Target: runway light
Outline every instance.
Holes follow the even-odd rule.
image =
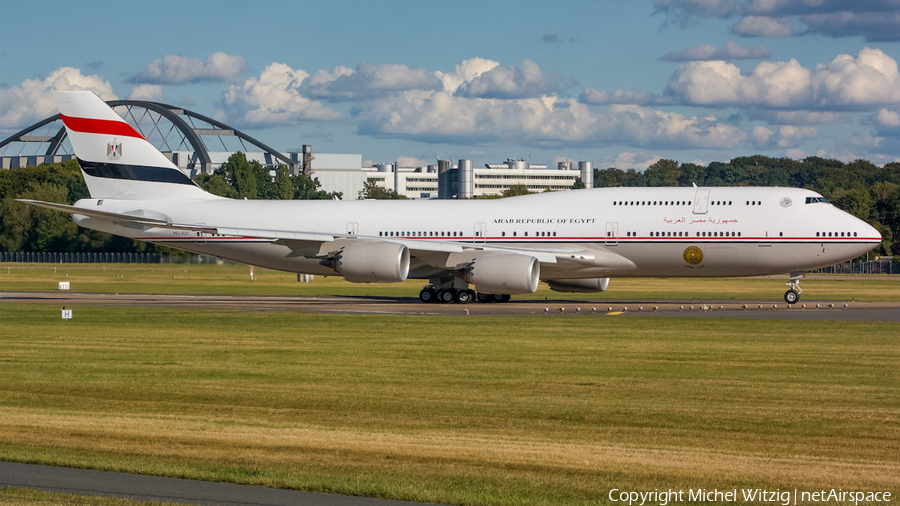
[[[806,308],[805,304],[802,304],[801,306],[801,310],[805,309]]]
[[[847,309],[848,308],[848,304],[846,302],[844,305],[844,309]]]
[[[817,303],[816,305],[816,309],[820,309],[820,304]]]
[[[548,313],[549,312],[549,308],[545,308],[545,313]]]
[[[746,304],[742,304],[741,308],[743,309],[741,310],[745,310],[747,309],[747,305]]]
[[[581,308],[580,307],[576,307],[576,312],[580,312],[581,310]]]
[[[679,309],[679,311],[683,311],[684,307],[682,304]]]
[[[626,306],[624,307],[623,308],[623,312],[627,312],[627,306]]]
[[[722,309],[723,311],[723,307],[721,304],[719,307],[720,312]]]
[[[641,307],[640,305],[638,310],[640,313],[643,309],[642,305]]]
[[[658,306],[654,306],[653,309],[654,312],[658,311]]]
[[[761,310],[762,306],[761,304],[759,305],[758,306],[758,310]]]
[[[612,312],[613,308],[610,306],[609,305],[607,311],[610,312]]]
[[[596,307],[592,307],[592,312],[596,312]]]

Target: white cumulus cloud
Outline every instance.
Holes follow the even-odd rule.
[[[755,148],[762,150],[769,150],[777,148],[786,149],[790,149],[795,148],[804,142],[809,139],[814,138],[818,135],[818,128],[809,126],[797,127],[785,125],[779,128],[777,133],[761,126],[754,127],[750,132],[749,136]]]
[[[330,72],[321,70],[305,79],[300,88],[300,92],[309,97],[339,101],[355,101],[381,97],[402,91],[415,90],[438,90],[443,88],[443,83],[440,77],[434,73],[400,64],[373,65],[361,62],[355,70],[341,65]]]
[[[498,66],[478,75],[470,80],[464,82],[456,89],[456,95],[474,98],[500,98],[505,99],[534,98],[557,93],[561,88],[563,81],[560,76],[552,74],[545,74],[538,65],[529,59],[525,59],[517,66],[507,68]]]
[[[377,101],[363,108],[359,115],[361,134],[376,136],[438,142],[486,144],[498,142],[531,142],[546,145],[589,145],[618,143],[638,146],[695,147],[734,147],[746,137],[745,133],[712,117],[697,117],[659,111],[634,105],[613,105],[605,113],[592,113],[587,106],[572,99],[549,97],[506,100],[460,97],[441,91],[425,97],[415,94],[404,94]]]
[[[97,75],[83,75],[79,69],[68,67],[62,67],[50,73],[45,79],[27,79],[17,86],[7,89],[0,90],[0,128],[23,128],[34,122],[59,113],[52,95],[52,91],[92,91],[104,100],[114,100],[118,98],[112,91],[112,87],[108,81]]]
[[[789,21],[781,19],[763,16],[748,16],[743,18],[731,27],[731,33],[743,37],[757,37],[780,38],[789,37],[795,35],[794,29]]]
[[[133,88],[129,98],[131,100],[158,101],[162,101],[163,95],[162,87],[160,85],[142,84]]]
[[[454,72],[449,73],[435,72],[441,79],[444,85],[443,90],[452,94],[456,92],[463,83],[469,82],[500,65],[498,61],[481,58],[473,58],[456,65]]]
[[[128,81],[139,84],[177,84],[211,82],[225,82],[234,80],[242,74],[246,66],[245,61],[242,57],[228,54],[221,52],[215,52],[204,61],[177,55],[167,55],[148,64]]]
[[[613,92],[599,91],[592,88],[586,88],[579,97],[580,102],[597,105],[610,104],[647,105],[652,105],[669,104],[673,101],[667,97],[662,97],[655,94],[638,91],[614,90]]]
[[[755,59],[767,59],[771,58],[772,54],[771,50],[762,45],[748,48],[740,47],[733,41],[727,41],[724,47],[718,48],[710,44],[685,49],[680,51],[674,51],[666,54],[659,60],[666,61],[699,61],[722,60]]]
[[[900,75],[896,61],[878,49],[863,48],[857,57],[841,54],[827,64],[820,64],[814,69],[804,68],[794,58],[787,62],[762,62],[745,75],[736,65],[721,61],[693,62],[680,66],[669,82],[667,93],[686,104],[720,107],[733,106],[755,106],[764,108],[846,110],[871,110],[877,106],[900,103]]]
[[[223,92],[219,110],[216,115],[217,119],[230,121],[240,125],[263,126],[294,124],[303,121],[328,121],[340,119],[342,114],[326,107],[321,102],[309,99],[300,92],[301,83],[310,75],[302,70],[295,70],[284,64],[272,63],[266,67],[259,76],[249,78],[242,83],[228,86]]]

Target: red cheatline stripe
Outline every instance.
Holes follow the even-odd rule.
[[[78,132],[96,134],[101,134],[125,136],[139,138],[143,139],[143,137],[127,123],[119,121],[83,118],[72,117],[61,115],[65,125],[69,129]]]

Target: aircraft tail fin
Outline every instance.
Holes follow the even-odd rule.
[[[212,199],[220,197],[205,192],[96,95],[89,91],[54,92],[55,99],[92,198],[139,200]]]

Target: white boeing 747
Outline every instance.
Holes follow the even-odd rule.
[[[799,301],[799,280],[804,271],[838,263],[866,253],[882,240],[875,228],[828,203],[820,194],[804,189],[769,187],[704,187],[604,188],[539,194],[493,200],[385,201],[294,201],[232,200],[206,193],[92,92],[57,92],[55,98],[91,196],[69,205],[27,200],[23,202],[72,214],[77,225],[134,239],[288,272],[342,276],[350,282],[401,282],[409,278],[430,280],[419,296],[423,302],[508,301],[511,294],[533,293],[542,279],[556,291],[599,292],[607,289],[609,277],[705,277],[750,276],[789,273],[791,277],[784,298],[789,304]]]

